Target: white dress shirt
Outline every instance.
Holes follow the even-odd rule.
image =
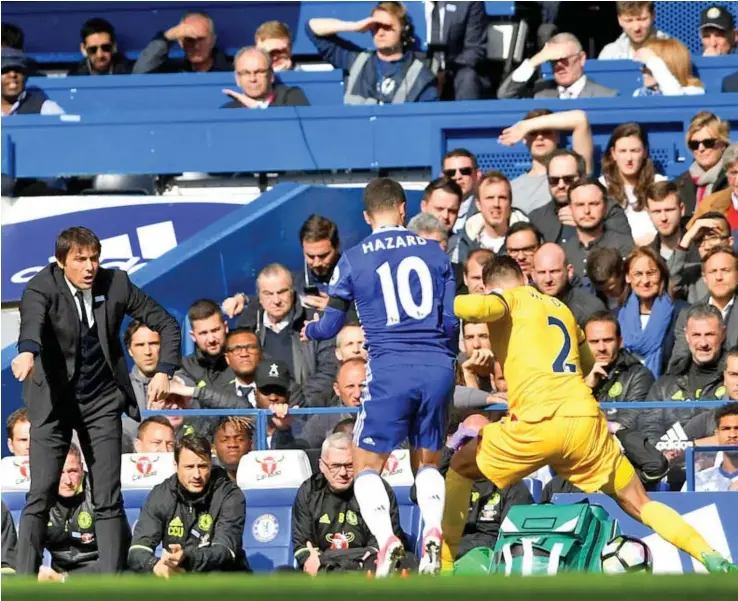
[[[437,0],[426,0],[424,3],[426,27],[426,41],[429,45],[431,42],[431,17],[433,8]],[[443,32],[446,9],[444,2],[439,2],[439,11],[440,31]]]
[[[264,312],[262,322],[264,327],[278,334],[288,326],[290,322],[289,316],[277,323],[273,323],[266,312]]]
[[[234,385],[237,396],[242,396],[239,390],[239,387],[252,387],[246,399],[252,407],[257,408],[255,392],[256,388],[255,383],[247,384],[243,382],[237,377],[236,377]]]
[[[579,97],[585,87],[587,80],[586,75],[582,75],[579,79],[568,87],[557,86],[557,89],[560,99],[575,99]]]
[[[92,289],[82,290],[84,304],[84,308],[80,307],[76,294],[79,290],[64,276],[65,281],[69,287],[77,309],[78,318],[82,321],[82,310],[84,309],[87,315],[89,326],[91,328],[94,324],[94,317],[92,309],[93,305]]]

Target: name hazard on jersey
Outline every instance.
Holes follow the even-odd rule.
[[[427,240],[413,235],[406,235],[402,236],[388,236],[383,239],[379,238],[368,240],[362,243],[362,250],[364,254],[381,250],[391,250],[399,248],[406,248],[412,246],[421,246],[427,244]]]

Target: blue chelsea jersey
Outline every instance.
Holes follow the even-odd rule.
[[[454,349],[458,336],[458,321],[452,312],[456,285],[450,260],[437,242],[423,239],[403,227],[384,227],[378,229],[356,246],[344,253],[336,267],[329,285],[329,296],[355,303],[364,332],[370,360],[391,355],[400,355],[403,363],[449,365],[449,357],[455,357]]]

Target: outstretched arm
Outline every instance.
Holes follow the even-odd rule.
[[[465,321],[480,322],[492,322],[497,321],[505,316],[509,311],[508,305],[502,295],[495,293],[486,296],[478,294],[463,295],[456,297],[454,304],[454,309],[456,316]]]

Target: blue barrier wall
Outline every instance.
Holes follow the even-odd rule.
[[[221,91],[225,89],[239,90],[232,72],[215,73],[156,74],[103,77],[78,76],[66,77],[33,77],[28,80],[28,86],[40,88],[67,113],[81,114],[149,110],[155,109],[164,111],[220,108],[232,99]],[[344,82],[341,70],[316,72],[299,71],[277,74],[277,83],[300,87],[312,105],[343,105]]]
[[[165,30],[176,24],[186,11],[206,11],[213,19],[218,37],[218,45],[230,53],[235,53],[239,48],[253,43],[255,31],[261,23],[271,20],[279,20],[287,24],[293,35],[293,52],[297,55],[314,55],[317,51],[305,34],[305,25],[310,18],[331,17],[347,20],[359,20],[368,17],[376,2],[338,2],[313,0],[308,2],[291,2],[285,1],[171,2],[154,1],[138,2],[114,2],[89,1],[66,3],[43,1],[12,2],[3,7],[3,20],[17,24],[25,30],[27,51],[37,60],[44,62],[66,62],[80,60],[79,47],[79,31],[83,22],[90,17],[105,17],[116,27],[119,47],[131,57],[136,57],[157,32]],[[420,2],[407,2],[407,10],[416,26],[421,47],[425,44],[424,5]],[[512,16],[514,9],[514,1],[485,2],[488,14],[499,16]],[[347,34],[345,38],[363,47],[372,45],[369,34]]]
[[[132,281],[157,300],[183,325],[188,305],[198,298],[209,297],[219,301],[238,291],[253,292],[257,272],[270,262],[279,261],[291,269],[301,269],[303,260],[298,235],[302,223],[313,213],[326,215],[338,225],[342,246],[349,247],[357,243],[370,232],[362,216],[362,190],[317,187],[289,184],[280,184],[251,203],[224,216],[158,259],[149,263],[131,276]],[[4,423],[10,413],[21,405],[21,386],[13,377],[10,365],[16,354],[14,345],[2,350],[0,382],[2,386],[2,419]],[[419,209],[420,193],[408,192],[408,213],[413,216]],[[58,230],[77,224],[59,216]],[[129,219],[135,219],[136,207],[132,204]],[[3,253],[23,251],[3,248]],[[121,225],[128,218],[118,215]]]
[[[509,148],[497,144],[499,133],[534,108],[546,107],[553,110],[586,109],[593,128],[595,145],[603,149],[613,128],[627,119],[642,122],[651,135],[652,151],[663,172],[671,176],[684,171],[690,159],[684,140],[685,124],[706,106],[731,123],[734,131],[738,125],[738,104],[730,93],[708,96],[551,100],[474,101],[451,103],[423,103],[411,105],[275,108],[264,111],[143,111],[114,115],[15,116],[3,121],[3,134],[10,137],[11,152],[2,153],[2,173],[19,177],[43,177],[97,173],[266,172],[338,170],[372,170],[398,168],[440,168],[440,159],[447,148],[464,146],[479,156],[483,169],[498,168],[511,177],[525,171],[529,155],[522,144]]]

